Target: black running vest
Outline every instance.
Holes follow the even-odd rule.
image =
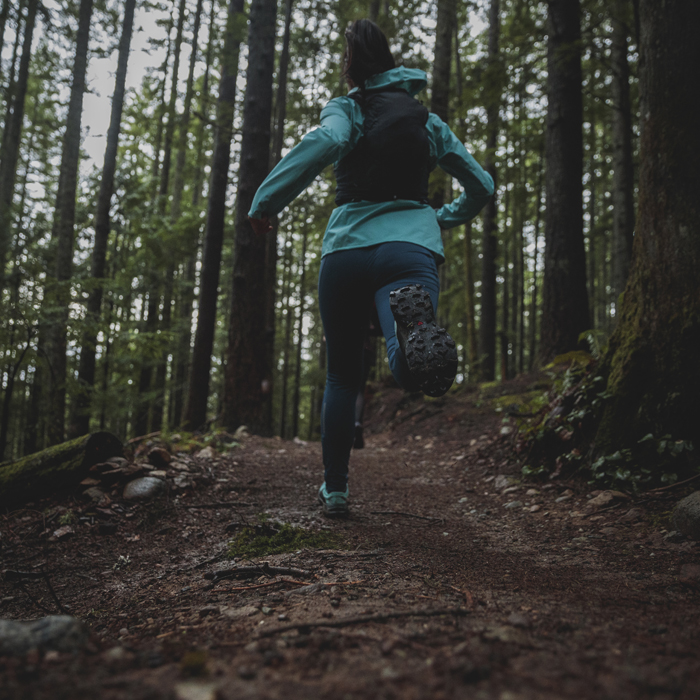
[[[413,200],[427,203],[430,150],[427,128],[428,110],[401,88],[378,91],[352,93],[351,97],[359,103],[364,117],[364,133],[353,150],[338,163],[335,169],[337,184],[335,203],[340,205],[356,201],[384,202],[399,199]]]

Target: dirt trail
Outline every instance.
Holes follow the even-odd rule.
[[[191,460],[188,485],[171,493],[166,503],[131,506],[116,498],[111,507],[119,527],[107,535],[78,499],[62,503],[83,512],[72,537],[51,541],[40,513],[48,504],[6,515],[0,523],[2,568],[47,571],[60,602],[92,627],[92,647],[77,655],[53,653],[0,658],[0,698],[176,698],[187,699],[305,698],[477,698],[507,700],[534,698],[697,698],[700,691],[700,593],[696,576],[700,547],[666,535],[667,511],[690,488],[635,501],[618,497],[602,508],[590,507],[590,488],[585,483],[521,484],[497,415],[482,395],[464,393],[429,403],[386,389],[369,420],[367,447],[353,454],[351,469],[351,517],[346,521],[326,521],[314,503],[320,475],[320,446],[252,437],[227,455],[213,460]],[[203,575],[235,566],[223,556],[236,524],[253,522],[262,511],[280,522],[338,533],[342,547],[261,557],[272,566],[306,571],[295,584],[293,574],[213,581]],[[4,581],[0,598],[3,618],[28,619],[42,614],[23,591]],[[56,607],[42,581],[25,584],[25,590],[49,610]],[[503,387],[509,394],[523,387]]]

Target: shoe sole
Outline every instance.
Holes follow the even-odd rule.
[[[323,508],[324,515],[331,518],[335,517],[337,518],[349,516],[349,509],[347,504],[339,505],[328,505],[323,498],[319,494],[318,501]]]
[[[435,398],[444,395],[452,385],[457,371],[458,359],[455,341],[450,336],[445,329],[438,326],[435,319],[429,293],[419,284],[405,286],[390,293],[390,307],[397,324],[397,336],[411,374],[415,376],[423,393]]]

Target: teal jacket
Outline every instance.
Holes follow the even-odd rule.
[[[493,195],[495,185],[490,175],[485,172],[443,121],[431,112],[426,125],[430,142],[431,170],[437,165],[460,182],[464,190],[455,200],[436,211],[427,204],[409,200],[396,200],[385,202],[351,202],[335,208],[329,220],[323,242],[322,255],[342,250],[398,241],[415,243],[431,250],[439,260],[445,260],[440,231],[465,223],[474,218]],[[322,110],[320,127],[310,131],[296,147],[285,156],[271,172],[257,191],[248,216],[254,218],[276,215],[307,187],[328,165],[338,162],[354,148],[363,134],[363,114],[356,101],[348,97],[340,97],[331,100]],[[424,71],[400,67],[371,77],[365,83],[365,91],[396,87],[404,89],[413,96],[425,88],[427,81]]]

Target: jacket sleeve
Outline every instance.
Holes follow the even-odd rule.
[[[463,188],[463,192],[452,202],[444,205],[437,212],[438,222],[441,228],[446,229],[468,222],[475,217],[494,194],[494,183],[492,178],[476,161],[450,129],[440,118],[431,113],[427,124],[435,147],[437,163],[445,172],[457,179]]]
[[[361,135],[361,112],[355,101],[344,97],[332,99],[322,110],[320,127],[313,129],[273,169],[259,188],[254,198],[249,214],[253,219],[276,215],[313,182],[316,177],[329,165],[341,159],[352,149]]]

